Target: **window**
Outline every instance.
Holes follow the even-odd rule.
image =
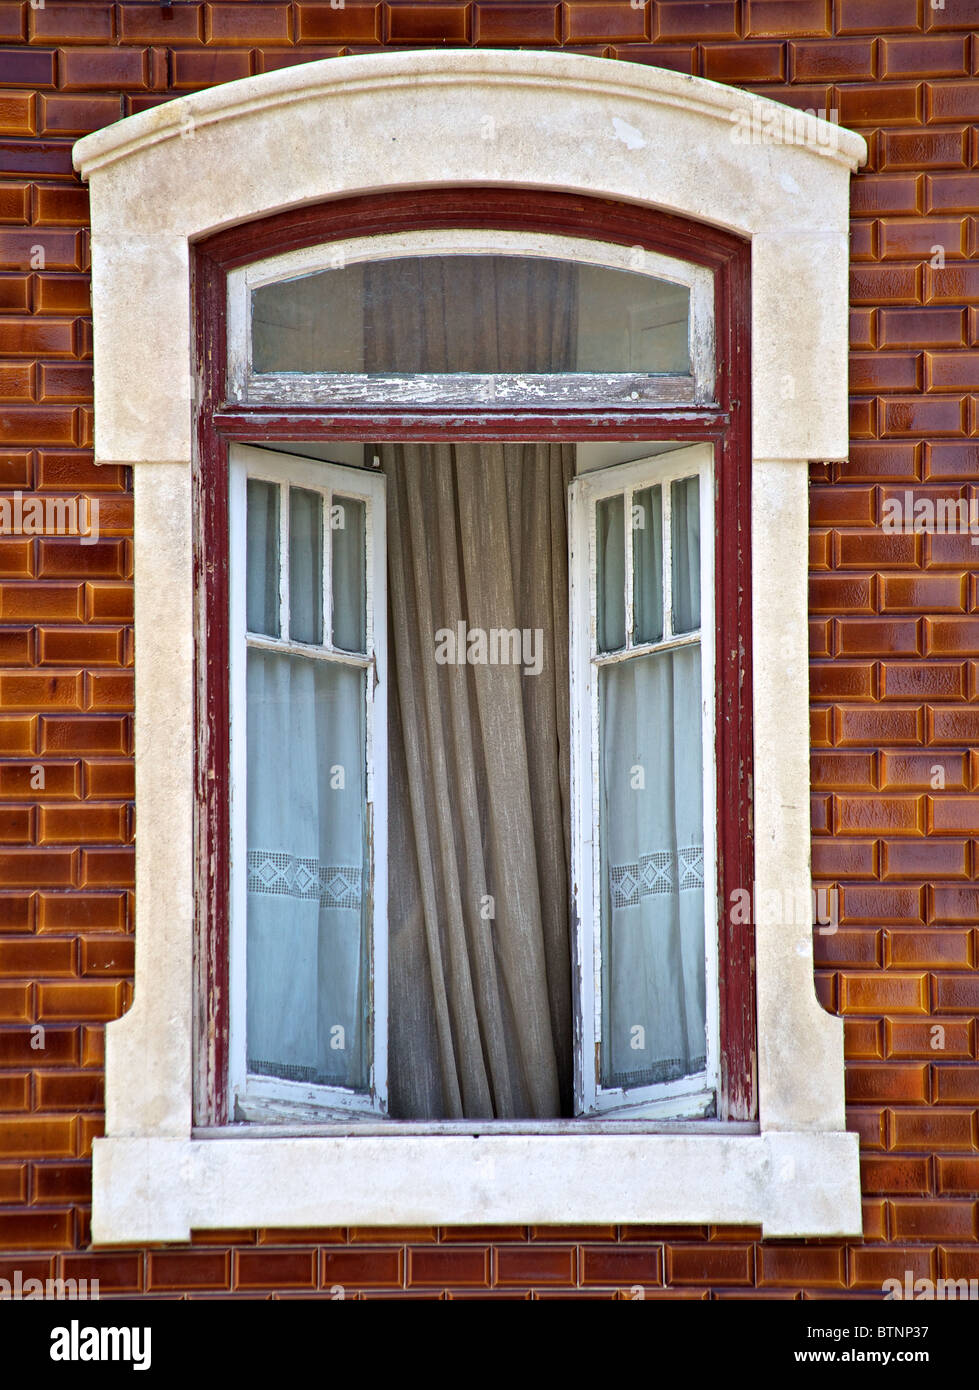
[[[638,1105],[654,1117],[715,1113],[720,1071],[717,966],[716,797],[714,761],[713,520],[712,449],[699,446],[585,475],[572,486],[572,666],[575,680],[573,803],[581,995],[580,1108],[610,1113]]]
[[[231,912],[230,1115],[267,1121],[362,1113],[409,1118],[554,1118],[617,1111],[661,1117],[716,1114],[719,1072],[714,764],[714,632],[701,641],[700,593],[713,619],[711,448],[598,470],[570,484],[574,445],[456,443],[448,423],[443,446],[377,444],[357,468],[236,446],[231,454]],[[714,382],[713,271],[633,247],[509,230],[506,255],[492,254],[499,234],[458,229],[332,242],[248,265],[228,275],[230,390],[245,402],[357,399],[366,410],[413,400],[459,408],[551,399],[554,411],[584,398],[605,408],[626,397],[672,407],[709,398]],[[569,745],[597,720],[599,733],[569,786]],[[595,570],[598,586],[581,610],[574,597]],[[604,768],[592,827],[592,763]],[[598,650],[587,650],[598,613]],[[593,1026],[595,983],[603,1002]],[[631,754],[621,723],[631,717]]]
[[[359,470],[243,448],[234,461],[230,488],[231,616],[232,846],[231,1029],[231,1086],[242,1111],[260,1115],[274,1100],[383,1113],[386,1109],[387,899],[383,856],[374,855],[374,843],[385,844],[387,759],[386,570],[384,478]]]
[[[719,1078],[716,877],[711,448],[706,445],[584,473],[571,483],[569,517],[559,497],[572,448],[378,449],[377,472],[239,446],[232,451],[230,511],[232,897],[230,1089],[236,1118],[268,1121],[344,1113],[387,1114],[388,937],[395,936],[397,1035],[408,1054],[394,1112],[404,1117],[547,1115],[535,1047],[551,1046],[560,1075],[550,1111],[578,1115],[620,1110],[657,1117],[715,1113]],[[385,486],[422,489],[415,498],[446,507],[453,471],[468,494],[459,504],[476,525],[454,534],[451,513],[427,531],[406,499],[389,510],[397,564],[388,614]],[[519,566],[528,584],[551,586],[542,627],[522,626],[510,599]],[[486,541],[508,518],[492,513],[492,497],[523,504],[522,555]],[[395,724],[402,805],[388,807],[388,688],[408,715]],[[449,544],[468,553],[447,587],[419,577],[419,561],[444,572]],[[425,1039],[416,1019],[442,1004],[444,1034]],[[420,907],[432,939],[400,945]],[[554,1018],[523,1028],[545,993]],[[479,585],[475,574],[488,566],[504,578],[497,588]],[[534,843],[529,861],[500,835]],[[458,472],[495,476],[485,490]],[[482,1077],[468,1052],[491,1055]],[[433,798],[444,808],[442,818],[418,808]],[[423,1093],[416,1074],[427,1067],[433,1077]],[[577,1036],[572,1093],[570,1033]],[[563,554],[570,542],[570,600]],[[575,748],[568,799],[568,743]],[[388,660],[388,620],[397,629]],[[533,509],[543,483],[548,505]]]
[[[709,269],[639,247],[602,245],[544,232],[458,227],[347,239],[332,247],[311,247],[248,264],[228,274],[229,390],[235,400],[252,402],[292,400],[413,404],[549,402],[556,404],[625,402],[703,403],[714,398],[714,285]]]
[[[846,183],[867,150],[858,136],[795,117],[759,97],[634,64],[549,53],[416,51],[331,59],[195,94],[86,137],[75,159],[92,186],[97,460],[135,468],[137,843],[136,993],[131,1011],[107,1030],[107,1136],[94,1143],[93,1237],[97,1243],[188,1239],[190,1231],[248,1225],[632,1222],[760,1223],[767,1235],[836,1235],[860,1230],[856,1137],[844,1131],[841,1022],[819,1009],[812,983],[811,923],[784,919],[768,905],[784,891],[796,903],[808,890],[805,544],[808,460],[846,457]],[[229,454],[244,444],[362,468],[336,444],[375,451],[444,446],[455,448],[578,443],[577,475],[652,458],[663,444],[712,449],[714,531],[717,854],[724,894],[754,884],[755,986],[732,994],[726,982],[751,966],[726,911],[718,915],[717,1118],[486,1122],[477,1121],[236,1124],[228,1113],[228,894],[233,800],[229,795]],[[364,374],[390,377],[388,395],[370,406],[325,377],[358,373],[355,359],[306,358],[321,394],[293,395],[296,359],[261,354],[225,370],[238,302],[248,314],[257,282],[227,309],[228,284],[249,266],[334,243],[405,235],[387,259],[418,260],[458,231],[486,236],[471,254],[508,257],[513,233],[540,239],[532,259],[562,261],[549,236],[620,249],[621,259],[562,258],[632,274],[631,247],[713,274],[716,381],[703,372],[696,277],[688,279],[688,353],[649,363],[645,347],[683,319],[683,294],[654,296],[596,373],[587,354],[579,370],[487,372],[482,400],[439,404],[396,380],[420,364],[362,359]],[[618,664],[636,684],[646,650],[595,647],[593,669]],[[634,483],[632,504],[651,518],[668,479],[653,469]],[[615,504],[594,493],[595,531],[615,563]],[[322,655],[303,658],[322,670],[367,654],[327,643],[324,590]],[[297,473],[256,478],[277,485],[282,530],[283,488],[326,496]],[[289,151],[263,162],[260,178],[240,178],[241,150]],[[604,587],[608,643],[619,618],[616,581]],[[748,863],[742,856],[750,764],[754,839]],[[349,271],[351,264],[294,266],[286,277]],[[767,131],[759,146],[731,138],[736,124]],[[637,1090],[673,1085],[648,1066]],[[614,867],[671,849],[641,846]],[[601,710],[590,756],[602,766]],[[324,504],[297,498],[306,522]],[[572,375],[568,388],[527,377]],[[701,651],[708,638],[701,583]],[[642,623],[656,610],[643,589]],[[701,558],[707,527],[701,491]]]

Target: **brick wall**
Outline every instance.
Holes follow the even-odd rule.
[[[98,1277],[102,1293],[246,1292],[406,1296],[627,1297],[633,1284],[663,1298],[878,1296],[884,1277],[979,1277],[976,1011],[979,1006],[979,552],[966,537],[887,535],[877,525],[889,494],[979,496],[979,81],[976,0],[713,0],[652,3],[418,3],[272,4],[0,4],[0,496],[98,496],[102,538],[94,547],[58,538],[0,538],[0,1277]],[[132,964],[131,499],[126,471],[92,467],[87,195],[70,167],[76,137],[186,91],[312,59],[395,44],[563,48],[667,67],[746,87],[795,106],[832,110],[869,140],[870,162],[853,181],[852,449],[849,463],[812,466],[813,855],[816,878],[841,889],[841,930],[816,937],[817,987],[826,1007],[845,1016],[850,1126],[862,1135],[865,1240],[765,1242],[747,1228],[246,1231],[196,1237],[191,1248],[89,1253],[90,1140],[101,1131],[103,1025],[128,1007]]]

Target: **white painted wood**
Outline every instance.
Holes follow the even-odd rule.
[[[299,1105],[385,1114],[387,1102],[387,857],[386,850],[387,750],[386,619],[386,615],[385,478],[380,473],[235,444],[230,458],[230,722],[232,779],[231,858],[230,1085],[234,1110],[260,1101],[267,1109]],[[359,667],[371,673],[366,682],[366,808],[369,854],[366,891],[369,969],[365,1003],[370,1074],[366,1094],[338,1087],[308,1085],[247,1073],[245,1040],[246,994],[247,847],[246,654],[248,646]],[[289,640],[288,574],[288,487],[297,486],[318,492],[323,498],[324,538],[324,593],[332,595],[330,517],[334,493],[365,502],[366,527],[366,652],[363,656],[340,651],[331,644],[328,609],[324,606],[324,643],[317,645]],[[246,632],[244,578],[246,571],[246,487],[248,477],[270,482],[279,487],[281,639]]]
[[[288,645],[291,629],[291,609],[289,553],[290,549],[290,527],[289,490],[287,484],[278,483],[279,554],[279,580],[280,614],[279,632],[282,641]]]
[[[408,1136],[438,1137],[522,1135],[552,1139],[559,1136],[624,1135],[759,1135],[760,1127],[758,1121],[724,1121],[713,1119],[651,1119],[631,1108],[621,1116],[611,1113],[600,1116],[533,1120],[380,1120],[375,1116],[344,1113],[335,1117],[324,1117],[323,1112],[297,1105],[294,1116],[286,1118],[281,1104],[271,1114],[261,1102],[254,1102],[247,1108],[256,1119],[224,1126],[195,1127],[191,1133],[194,1140],[226,1142],[263,1137],[279,1138],[304,1138],[316,1135],[397,1138]]]
[[[671,1120],[676,1121],[691,1120],[714,1116],[716,1105],[716,1091],[712,1088],[706,1089],[702,1080],[694,1077],[691,1089],[657,1100],[637,1101],[635,1090],[622,1091],[623,1100],[620,1106],[610,1102],[598,1111],[602,1118],[612,1121],[621,1116],[634,1120]],[[612,1093],[606,1092],[602,1094],[607,1098]]]
[[[321,1111],[338,1111],[377,1116],[384,1113],[378,1097],[371,1090],[365,1093],[353,1091],[346,1088],[293,1082],[289,1080],[248,1073],[246,1077],[246,1086],[235,1098],[235,1118],[244,1118],[252,1106],[262,1104],[267,1114],[281,1113],[287,1116],[301,1106],[311,1114]]]
[[[245,702],[246,680],[246,635],[247,623],[245,574],[247,546],[247,459],[233,447],[229,464],[229,705],[230,776],[229,915],[229,1089],[232,1100],[245,1091],[246,1079],[245,1017],[247,984],[244,926],[247,914],[247,750]]]
[[[703,804],[705,808],[704,860],[705,940],[706,1053],[708,1085],[719,1089],[721,1080],[719,951],[720,913],[726,910],[718,885],[717,836],[720,798],[725,794],[719,784],[717,764],[716,652],[715,569],[715,477],[713,451],[709,446],[702,446],[712,455],[700,472],[699,503],[700,507],[701,667],[701,686],[703,745]]]
[[[322,509],[321,522],[321,540],[322,554],[321,577],[322,594],[321,601],[322,622],[321,643],[333,653],[332,635],[333,631],[333,590],[332,579],[333,557],[331,509],[325,504]]]
[[[312,373],[273,373],[248,375],[242,399],[248,404],[274,404],[285,408],[310,404],[375,406],[379,409],[430,405],[513,406],[528,404],[623,406],[638,404],[697,406],[713,404],[711,393],[689,376],[576,373],[563,374],[467,373],[419,373],[400,376],[376,374]]]
[[[672,638],[674,634],[673,613],[673,556],[672,493],[668,482],[664,482],[661,493],[662,521],[662,562],[663,566],[662,581],[663,605],[664,605],[663,630],[664,638]]]
[[[590,895],[595,875],[591,862],[595,847],[590,796],[583,796],[580,789],[592,775],[590,748],[597,731],[593,730],[592,667],[586,656],[596,641],[596,586],[590,579],[589,569],[594,553],[595,509],[584,506],[579,478],[569,488],[569,622],[571,638],[569,668],[571,702],[570,719],[570,757],[572,874],[571,878],[574,1094],[576,1110],[587,1110],[594,1088],[595,987],[592,927],[593,919]]]
[[[569,513],[572,739],[572,880],[574,900],[574,976],[578,989],[575,1031],[575,1107],[585,1115],[636,1106],[659,1116],[701,1113],[712,1104],[719,1084],[716,841],[717,817],[713,616],[713,449],[703,444],[581,475],[571,484]],[[598,672],[600,666],[686,645],[699,645],[701,653],[704,834],[705,959],[707,999],[705,1072],[672,1082],[628,1089],[603,1087],[599,1076],[602,1035],[602,908]],[[663,512],[664,639],[659,643],[631,645],[631,597],[634,591],[631,507],[635,490],[660,484]],[[701,630],[675,637],[672,632],[672,559],[669,485],[676,479],[699,476],[701,520]],[[621,494],[625,500],[626,536],[625,586],[628,618],[626,649],[611,653],[597,652],[597,577],[596,504],[600,499]]]
[[[596,668],[618,663],[639,656],[653,654],[664,651],[673,650],[689,645],[699,644],[701,634],[699,629],[691,632],[669,638],[659,642],[638,644],[632,647],[610,652],[596,652],[592,659]]]
[[[633,523],[633,511],[634,489],[630,487],[625,490],[623,500],[623,522],[625,530],[624,543],[624,609],[625,653],[631,653],[634,649],[634,598],[635,592],[634,569],[634,547],[635,529]]]
[[[246,635],[247,646],[270,651],[275,651],[310,659],[349,665],[364,668],[373,668],[372,658],[338,650],[329,644],[313,645],[297,641],[275,639],[262,634],[256,634],[249,631]]]
[[[344,266],[397,257],[492,254],[511,254],[576,261],[600,267],[643,274],[689,288],[697,298],[701,313],[713,317],[713,273],[693,263],[636,247],[534,230],[514,230],[460,227],[405,231],[337,240],[254,261],[231,272],[229,283],[234,276],[234,291],[247,315],[248,296],[253,289]]]

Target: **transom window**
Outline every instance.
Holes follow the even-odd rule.
[[[704,403],[714,397],[713,277],[708,269],[644,250],[543,234],[441,230],[419,235],[363,238],[277,257],[242,268],[229,276],[230,387],[238,399],[258,402],[271,400],[440,404],[486,402]],[[523,334],[511,331],[515,319],[527,325]]]

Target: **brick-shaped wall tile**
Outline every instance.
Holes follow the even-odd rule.
[[[474,8],[474,43],[490,46],[517,44],[539,47],[560,43],[562,18],[560,4],[512,3],[495,3],[491,0],[477,4]]]
[[[656,38],[664,40],[673,41],[685,39],[704,41],[712,39],[736,39],[738,35],[738,7],[733,0],[660,0],[654,7],[657,24]]]
[[[411,0],[392,0],[384,6],[388,40],[391,44],[408,43],[417,45],[434,42],[441,44],[461,44],[468,40],[470,6],[464,3],[436,3],[418,4]]]
[[[111,41],[114,35],[113,6],[108,4],[49,4],[30,9],[30,36],[32,42],[61,45],[66,48],[78,44],[99,44]]]
[[[433,1285],[448,1286],[489,1284],[490,1271],[490,1251],[486,1246],[469,1248],[457,1246],[451,1249],[431,1249],[424,1247],[410,1249],[408,1253],[407,1280],[409,1285]]]
[[[753,38],[782,37],[825,36],[832,32],[831,9],[831,0],[747,0],[745,34]]]

